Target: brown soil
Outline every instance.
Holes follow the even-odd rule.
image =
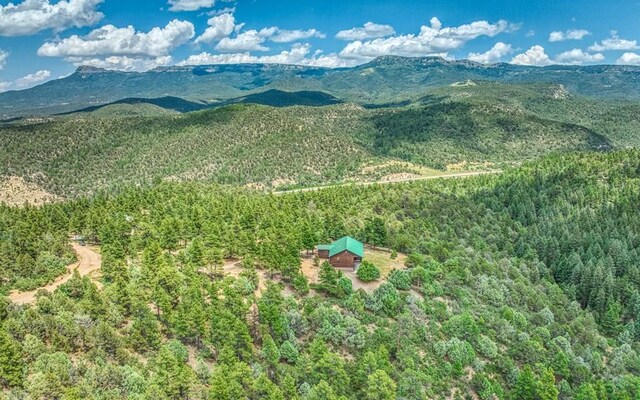
[[[21,292],[15,291],[10,293],[9,298],[12,302],[22,305],[31,303],[36,300],[36,293],[40,290],[45,290],[52,293],[57,288],[71,279],[74,270],[77,270],[81,276],[91,275],[95,282],[96,275],[101,266],[101,255],[97,252],[97,248],[88,246],[81,246],[76,243],[71,243],[78,258],[78,262],[69,266],[67,274],[59,277],[52,283],[46,286],[27,292]]]
[[[61,198],[46,191],[37,185],[26,182],[22,177],[14,176],[9,177],[0,177],[0,203],[4,203],[10,206],[21,206],[25,204],[38,205],[61,200]]]
[[[384,282],[392,269],[405,269],[404,263],[406,259],[406,255],[399,253],[395,260],[391,260],[390,253],[383,250],[377,250],[366,248],[365,253],[364,260],[371,262],[379,268],[381,272],[381,278],[372,282],[363,282],[357,277],[355,272],[342,269],[343,274],[352,281],[354,290],[362,289],[368,293],[372,293],[376,289]],[[306,257],[306,252],[301,258],[301,271],[308,279],[310,283],[318,283],[318,274],[320,267],[313,266],[313,257]],[[320,260],[321,264],[325,260]]]

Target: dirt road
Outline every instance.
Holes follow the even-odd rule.
[[[36,300],[36,294],[41,288],[51,293],[60,286],[68,281],[72,278],[73,272],[76,268],[81,276],[88,275],[100,269],[101,265],[101,255],[97,252],[95,247],[85,246],[81,246],[76,243],[72,243],[72,246],[77,255],[79,261],[69,266],[66,274],[57,278],[54,282],[46,286],[27,292],[20,292],[14,291],[9,294],[9,299],[13,302],[21,305],[31,303]]]
[[[306,192],[338,187],[345,186],[366,186],[378,184],[382,185],[385,184],[392,184],[435,179],[445,179],[460,178],[500,173],[503,171],[497,170],[490,170],[488,171],[476,171],[453,173],[447,173],[439,175],[423,176],[418,176],[407,179],[403,179],[384,181],[362,182],[350,182],[342,184],[330,185],[305,188],[273,192],[273,194],[278,195],[293,193]]]

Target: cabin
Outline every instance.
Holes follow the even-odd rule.
[[[364,256],[364,244],[350,237],[346,236],[336,241],[329,245],[321,245],[317,246],[317,256],[322,259],[327,259],[334,268],[341,269],[349,269],[355,271],[361,263]]]

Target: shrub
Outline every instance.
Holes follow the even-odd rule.
[[[392,270],[388,278],[389,283],[390,283],[395,287],[400,290],[407,290],[411,288],[412,280],[410,275],[408,271],[400,270]]]
[[[349,295],[353,292],[353,286],[352,281],[348,278],[343,276],[337,279],[338,295],[340,297],[345,297]]]
[[[297,349],[291,342],[287,340],[288,341],[284,341],[279,350],[281,355],[283,359],[290,363],[294,363],[298,360],[299,354]]]
[[[300,294],[305,295],[309,293],[309,285],[308,280],[305,276],[301,274],[297,274],[293,279],[292,281],[292,285],[296,291],[298,291]]]
[[[376,289],[367,302],[367,307],[374,311],[382,310],[388,315],[393,317],[400,312],[403,304],[397,289],[392,285],[388,283],[383,283],[380,287]]]
[[[424,255],[417,253],[413,253],[409,254],[405,262],[405,266],[409,268],[413,268],[426,263],[426,258]]]
[[[356,273],[357,277],[364,282],[368,282],[376,280],[380,278],[380,270],[372,263],[367,261],[363,261]]]

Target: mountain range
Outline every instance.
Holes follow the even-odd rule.
[[[145,72],[130,72],[112,71],[91,67],[79,67],[72,75],[26,90],[0,93],[1,117],[8,118],[31,115],[46,115],[73,111],[93,106],[98,106],[131,98],[159,98],[174,97],[206,106],[213,106],[271,90],[290,92],[321,92],[338,100],[372,107],[399,104],[416,98],[432,88],[450,85],[470,80],[503,83],[550,83],[563,85],[570,93],[606,100],[640,100],[640,67],[604,65],[600,66],[568,66],[556,65],[545,67],[519,66],[505,63],[486,65],[468,61],[451,61],[436,57],[416,58],[385,56],[353,68],[332,69],[292,65],[260,64],[186,66],[161,67]]]

